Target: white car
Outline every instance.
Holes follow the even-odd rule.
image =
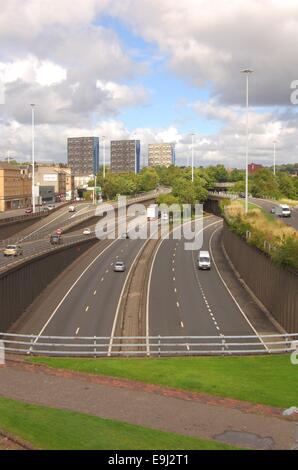
[[[85,228],[83,232],[84,235],[90,235],[91,233],[91,229],[89,228]]]

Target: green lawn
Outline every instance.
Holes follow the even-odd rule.
[[[230,446],[213,441],[208,441],[172,433],[163,432],[142,427],[96,417],[79,413],[33,405],[0,397],[0,429],[31,444],[34,448],[50,450],[157,450],[161,449],[178,450],[205,450],[234,449]]]
[[[115,358],[86,359],[64,358],[30,358],[31,361],[45,364],[53,367],[69,369],[76,371],[131,379],[139,381],[192,391],[205,392],[213,395],[227,397],[280,407],[298,406],[298,367],[291,364],[289,355],[276,355],[272,356],[222,357],[202,357],[146,359],[136,358],[121,359]]]

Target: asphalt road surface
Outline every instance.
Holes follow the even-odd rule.
[[[271,201],[266,200],[264,199],[254,198],[250,198],[249,201],[261,207],[269,212],[271,212],[272,207],[276,206],[277,204]],[[294,208],[292,211],[291,217],[289,218],[283,218],[279,220],[281,220],[288,225],[293,227],[294,228],[298,231],[298,208]]]
[[[264,350],[264,345],[246,313],[250,303],[246,298],[244,308],[237,303],[232,291],[225,286],[222,277],[218,268],[216,252],[221,250],[219,232],[223,220],[214,216],[204,218],[204,237],[202,249],[209,250],[213,258],[211,271],[199,271],[196,263],[198,251],[185,251],[185,239],[177,240],[170,239],[162,241],[156,254],[149,283],[149,299],[147,317],[148,332],[150,336],[176,336],[178,345],[162,346],[161,350],[191,353],[195,351],[206,352],[212,351],[229,353],[241,349],[247,339],[237,340],[240,346],[230,344],[236,341],[223,336],[249,336],[253,345],[245,348],[252,350]],[[107,242],[101,241],[79,260],[72,269],[62,273],[56,283],[48,289],[33,308],[13,332],[38,336],[33,348],[36,353],[42,346],[42,336],[58,336],[57,341],[61,342],[61,336],[69,336],[75,338],[75,344],[82,350],[90,353],[90,348],[83,349],[84,337],[103,336],[110,338],[123,287],[129,273],[129,269],[146,240],[115,239]],[[126,264],[126,272],[116,274],[113,270],[113,263],[118,260],[123,260]],[[202,340],[190,339],[186,344],[182,337],[204,336]],[[100,350],[106,353],[109,349],[108,340],[103,341],[104,347]],[[151,352],[156,351],[157,346],[151,346]],[[211,340],[207,336],[216,338]]]
[[[154,263],[150,285],[150,290],[148,319],[150,336],[215,336],[219,339],[224,335],[255,335],[253,328],[235,303],[230,293],[224,285],[213,263],[210,271],[199,271],[197,267],[197,257],[198,251],[186,251],[184,247],[185,239],[179,240],[164,240],[161,244]],[[210,251],[211,236],[221,227],[221,219],[212,216],[204,220],[204,239],[202,249]],[[197,348],[190,343],[185,347],[190,351]],[[219,349],[207,346],[199,350]],[[229,349],[227,342],[225,348]],[[255,341],[259,343],[257,336]],[[209,341],[204,339],[205,344]]]

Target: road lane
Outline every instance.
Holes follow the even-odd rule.
[[[249,198],[249,201],[259,206],[264,209],[270,213],[272,208],[273,207],[277,205],[277,203],[272,201],[264,200],[266,199],[254,198]],[[290,218],[283,218],[279,219],[279,217],[275,216],[280,220],[281,220],[286,224],[293,227],[294,229],[298,231],[298,208],[292,208],[292,213]]]
[[[213,265],[210,271],[199,271],[196,264],[197,251],[185,251],[184,246],[184,240],[169,240],[162,243],[157,254],[152,273],[149,307],[149,332],[152,337],[158,335],[165,336],[169,335],[180,336],[218,336],[219,340],[225,335],[255,335],[255,333],[243,315],[225,287]],[[204,223],[204,241],[202,249],[210,250],[209,242],[213,232],[220,226],[214,223],[215,218],[206,219]],[[256,343],[260,343],[257,336]],[[189,350],[193,349],[190,343]]]

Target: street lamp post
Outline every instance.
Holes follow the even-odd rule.
[[[195,134],[193,133],[191,134],[192,138],[192,182],[194,182],[194,138]]]
[[[273,171],[275,177],[276,174],[276,144],[278,143],[275,139],[273,142],[273,149],[274,153],[273,158]]]
[[[32,122],[32,208],[34,214],[35,212],[35,113],[34,115],[35,108],[35,104],[31,104]]]
[[[103,179],[105,179],[106,171],[106,153],[105,140],[105,136],[102,137],[103,141]]]
[[[250,69],[245,69],[240,72],[246,74],[246,163],[245,184],[245,213],[248,213],[248,163],[249,143],[249,104],[248,100],[249,96],[249,75],[254,71]]]

